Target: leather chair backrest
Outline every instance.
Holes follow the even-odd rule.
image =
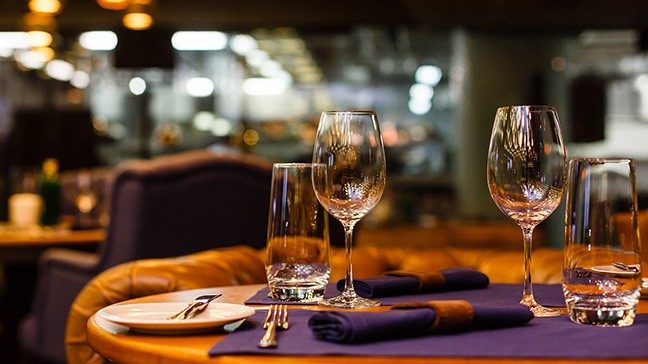
[[[111,194],[111,207],[106,243],[102,246],[100,271],[123,262],[143,258],[161,258],[181,255],[209,249],[243,243],[258,248],[265,246],[272,167],[270,162],[245,154],[218,154],[205,150],[201,150],[160,157],[150,160],[131,161],[120,168],[116,175]]]

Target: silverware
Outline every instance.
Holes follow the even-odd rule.
[[[287,330],[289,327],[287,305],[278,305],[272,304],[268,310],[263,326],[266,330],[265,334],[259,342],[257,347],[264,348],[273,348],[277,346],[276,335],[276,330],[279,329]]]
[[[221,296],[223,294],[210,294],[208,295],[202,295],[197,297],[190,302],[187,306],[177,313],[171,316],[167,317],[167,320],[181,320],[188,319],[194,316],[203,311],[208,305],[211,301]]]
[[[630,266],[622,262],[613,262],[610,264],[616,268],[629,272],[635,273],[639,273],[640,272],[639,268],[638,268],[634,266]]]

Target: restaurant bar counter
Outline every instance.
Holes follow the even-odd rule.
[[[222,286],[266,283],[264,262],[265,251],[243,246],[220,248],[174,258],[139,260],[118,265],[98,275],[87,284],[75,299],[68,317],[65,340],[67,363],[104,363],[103,359],[86,344],[86,321],[99,309],[117,302],[148,295],[191,289]],[[522,251],[510,249],[437,247],[431,249],[360,246],[353,251],[354,276],[358,278],[376,276],[390,270],[422,270],[431,271],[455,267],[470,267],[485,273],[492,283],[519,283],[523,281],[522,261]],[[548,248],[541,248],[534,251],[532,266],[534,283],[559,283],[561,278],[562,250]],[[332,282],[344,276],[344,249],[333,248],[332,253]]]

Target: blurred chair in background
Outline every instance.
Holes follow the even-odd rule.
[[[242,244],[258,248],[265,247],[272,164],[259,158],[243,154],[216,154],[205,150],[180,153],[145,161],[131,161],[118,169],[111,189],[109,221],[106,240],[96,255],[58,249],[45,252],[39,261],[39,278],[31,312],[21,324],[19,330],[19,339],[23,347],[39,358],[54,362],[65,362],[63,339],[67,314],[76,295],[92,277],[112,266],[135,259],[171,257],[214,248]]]
[[[71,170],[61,173],[60,182],[61,197],[60,222],[64,227],[69,227],[73,229],[95,229],[107,226],[108,219],[110,190],[114,179],[115,169],[107,167],[87,169],[89,168]]]

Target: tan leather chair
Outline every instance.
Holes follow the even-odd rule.
[[[76,298],[68,316],[65,339],[67,363],[103,363],[104,359],[97,355],[86,343],[86,321],[98,310],[111,304],[142,296],[188,289],[259,283],[266,283],[264,264],[265,251],[241,246],[232,248],[220,248],[175,258],[141,260],[122,264],[99,274],[86,285]],[[419,249],[360,247],[354,251],[354,276],[365,277],[378,275],[388,270],[401,269],[407,270],[420,269],[435,270],[452,267],[471,267],[487,274],[493,283],[517,283],[523,281],[522,262],[522,251],[516,250],[443,248],[436,249]],[[534,283],[559,283],[561,278],[562,252],[554,249],[542,248],[534,252],[533,263]],[[344,249],[332,249],[332,282],[344,276]]]

